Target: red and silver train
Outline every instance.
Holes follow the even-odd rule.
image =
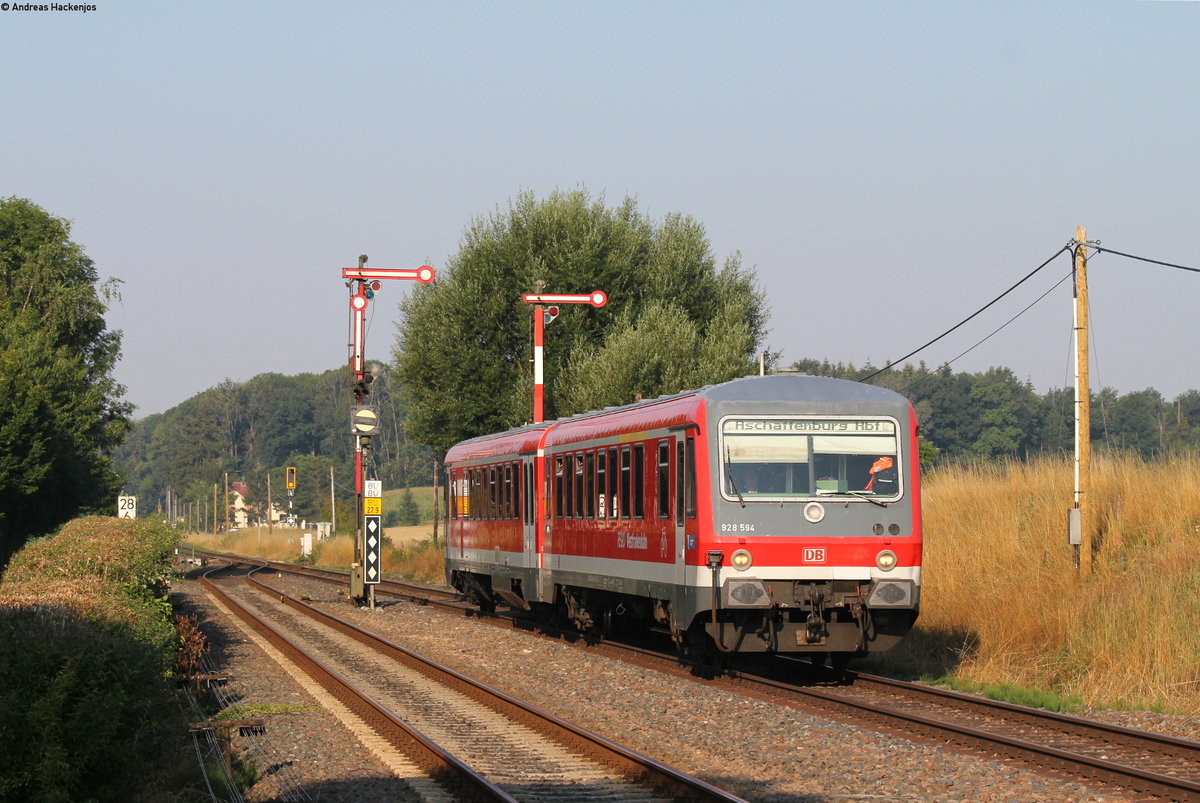
[[[561,614],[585,631],[608,631],[620,625],[667,630],[681,647],[729,652],[828,653],[836,660],[892,647],[910,630],[917,616],[920,596],[922,539],[916,415],[907,399],[887,389],[826,377],[775,375],[745,378],[693,391],[475,438],[455,445],[447,454],[447,581],[486,610],[502,601],[514,607]]]

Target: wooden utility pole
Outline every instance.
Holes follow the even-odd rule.
[[[229,487],[228,472],[223,474],[224,488],[224,504],[225,508],[224,515],[225,531],[228,532],[230,525],[230,518]]]
[[[433,529],[432,534],[433,544],[436,549],[438,542],[439,508],[439,466],[436,457],[433,462]]]
[[[266,475],[267,497],[267,508],[266,512],[267,516],[268,530],[269,534],[273,534],[272,510],[273,504],[271,478],[269,470]],[[258,530],[261,531],[261,526]]]
[[[336,534],[336,501],[334,477],[334,467],[331,465],[329,469],[330,481],[331,513],[331,536]]]
[[[212,522],[213,530],[213,534],[217,534],[219,531],[218,502],[217,496],[218,492],[218,483],[213,483],[213,518]]]
[[[1080,578],[1089,577],[1092,569],[1092,529],[1086,512],[1089,485],[1090,447],[1090,395],[1088,341],[1088,320],[1086,228],[1079,225],[1076,232],[1074,279],[1075,390],[1075,446],[1073,522],[1078,534],[1078,563]]]

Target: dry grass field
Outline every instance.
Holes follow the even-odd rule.
[[[960,685],[1040,690],[1082,704],[1200,713],[1200,456],[1183,456],[1149,463],[1129,456],[1095,456],[1090,505],[1096,534],[1093,575],[1081,580],[1066,533],[1066,511],[1071,503],[1071,462],[1061,458],[978,466],[946,466],[926,476],[924,487],[925,540],[922,615],[914,632],[885,658],[885,666],[906,674],[948,679]],[[442,580],[441,554],[431,543],[431,524],[413,528],[389,528],[384,570],[427,581]],[[300,552],[295,530],[269,537],[251,531],[218,537],[199,535],[189,541],[224,551],[293,560]],[[315,559],[322,565],[345,567],[353,561],[351,540],[344,535],[320,545]],[[1021,693],[1001,692],[1022,700]]]
[[[1200,713],[1200,485],[1200,457],[1193,455],[1149,463],[1131,456],[1098,456],[1093,462],[1090,501],[1095,538],[1093,574],[1085,580],[1078,576],[1073,548],[1067,544],[1066,511],[1072,501],[1072,464],[1063,458],[944,469],[929,474],[924,487],[925,539],[922,614],[916,630],[890,657],[891,663],[915,674],[950,675],[977,683],[1046,689],[1088,704]]]
[[[385,548],[382,555],[383,571],[427,582],[443,582],[442,552],[432,545],[432,523],[408,527],[390,527],[385,529]],[[266,527],[258,528],[250,527],[237,532],[215,534],[207,533],[187,533],[184,540],[195,547],[234,554],[259,557],[270,560],[295,561],[301,554],[301,529],[275,527],[271,533]],[[332,568],[346,569],[353,563],[353,539],[347,535],[339,535],[322,542],[315,542],[313,559],[316,565]]]

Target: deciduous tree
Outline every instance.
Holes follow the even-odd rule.
[[[408,434],[443,451],[460,439],[521,424],[531,419],[532,378],[531,309],[520,297],[541,287],[547,293],[607,292],[610,303],[602,309],[566,307],[546,331],[545,376],[547,418],[575,413],[601,403],[633,402],[637,395],[652,396],[747,373],[765,333],[767,308],[752,271],[742,268],[739,255],[729,256],[719,270],[701,223],[676,213],[657,223],[639,212],[632,198],[613,208],[579,190],[538,198],[526,191],[490,217],[479,217],[466,231],[460,249],[433,285],[416,288],[401,305],[402,317],[393,357],[409,392]],[[637,346],[639,356],[622,358],[622,349]],[[629,365],[640,357],[650,361],[642,367]]]
[[[127,431],[131,406],[121,400],[124,390],[110,375],[120,354],[120,332],[108,330],[103,315],[116,290],[116,280],[100,281],[92,260],[70,238],[70,223],[51,215],[29,200],[12,197],[0,201],[0,562],[29,537],[49,532],[61,523],[84,512],[113,512],[120,482],[108,457]]]

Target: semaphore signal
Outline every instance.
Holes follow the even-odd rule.
[[[588,304],[598,309],[606,305],[608,297],[604,291],[596,290],[585,294],[562,294],[530,293],[522,295],[522,302],[535,304],[533,324],[534,378],[533,423],[541,423],[544,419],[544,374],[543,365],[544,343],[544,326],[556,318],[559,312],[555,305],[546,310],[541,304]]]
[[[355,477],[357,536],[355,542],[355,561],[350,580],[350,597],[374,606],[374,586],[380,579],[377,569],[378,541],[371,543],[379,527],[379,509],[368,514],[364,507],[364,473],[363,450],[370,447],[371,437],[377,433],[377,418],[371,409],[364,407],[363,401],[375,376],[365,371],[366,315],[370,302],[382,287],[382,280],[393,279],[414,280],[424,284],[431,284],[437,276],[433,267],[424,265],[417,269],[367,268],[367,255],[359,255],[357,267],[341,269],[341,274],[351,292],[349,301],[351,335],[349,364],[354,377],[355,408],[352,414],[352,431],[355,442]],[[375,557],[364,578],[364,554]]]

